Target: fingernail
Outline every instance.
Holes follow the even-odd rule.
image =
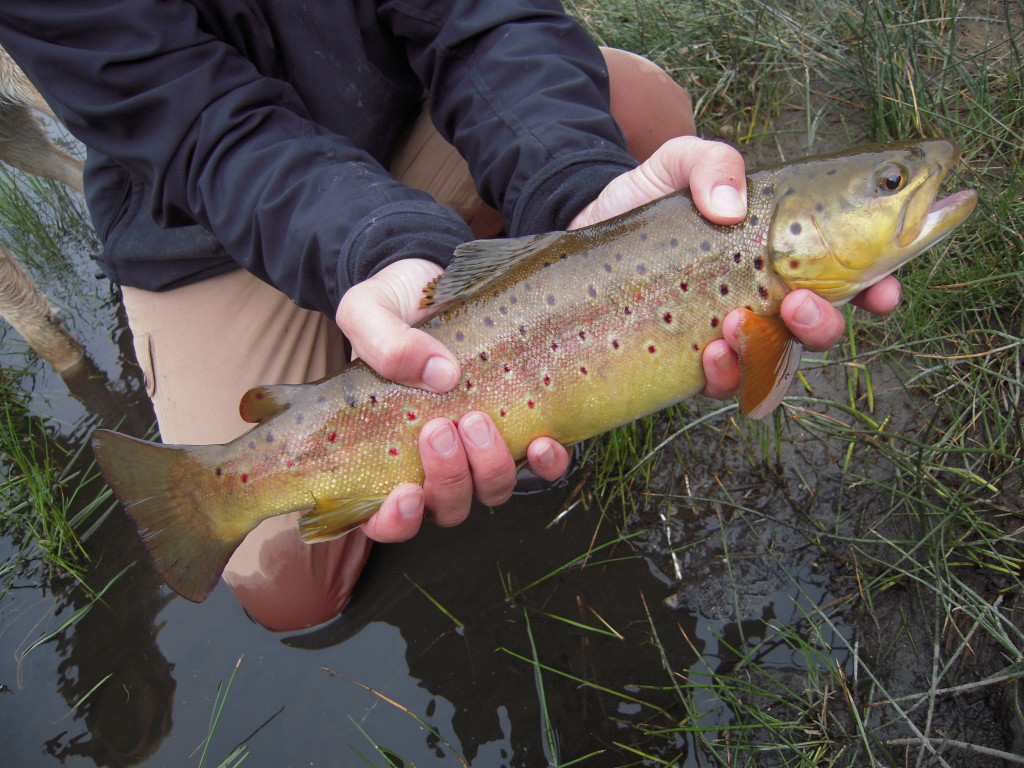
[[[472,414],[460,420],[460,427],[466,436],[474,446],[481,448],[489,446],[492,440],[491,430],[483,417],[475,414]]]
[[[550,444],[545,442],[538,449],[535,454],[534,459],[539,467],[548,467],[554,464],[556,453]]]
[[[731,349],[726,348],[719,351],[714,359],[714,364],[719,370],[726,371],[730,371],[736,367],[737,363],[736,358]]]
[[[820,309],[812,298],[808,295],[793,313],[793,320],[797,323],[803,326],[814,326],[821,318],[822,314]]]
[[[729,185],[718,185],[712,189],[710,197],[711,206],[714,212],[721,216],[730,217],[744,216],[746,212],[746,205],[738,189]]]
[[[447,423],[433,431],[428,437],[428,442],[433,450],[443,457],[451,456],[455,452],[456,446],[456,438],[454,426],[450,423]]]
[[[419,516],[421,512],[421,502],[419,493],[406,493],[399,497],[398,502],[398,510],[401,516],[407,519]]]
[[[457,382],[458,372],[455,366],[447,359],[439,356],[435,356],[428,359],[422,374],[422,379],[425,385],[436,392],[448,392]]]

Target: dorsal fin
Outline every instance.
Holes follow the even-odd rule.
[[[499,279],[514,266],[528,260],[539,251],[549,246],[565,233],[556,231],[538,235],[490,240],[477,240],[460,245],[456,248],[452,262],[441,276],[424,287],[424,297],[421,301],[421,309],[441,304],[454,299],[465,299]]]
[[[289,407],[297,394],[308,385],[265,385],[252,388],[242,396],[239,406],[239,412],[242,419],[250,423],[259,423]]]

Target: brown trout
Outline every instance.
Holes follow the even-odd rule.
[[[358,361],[331,378],[309,385],[258,387],[243,395],[240,413],[257,427],[226,445],[165,446],[98,429],[92,443],[103,473],[133,519],[161,575],[176,592],[201,602],[213,589],[231,552],[263,518],[303,510],[300,528],[305,542],[325,541],[348,532],[372,514],[395,485],[423,480],[417,442],[420,426],[435,416],[456,418],[473,409],[490,414],[516,459],[523,457],[530,440],[545,435],[569,445],[692,396],[705,385],[700,352],[721,334],[722,319],[733,309],[746,308],[740,327],[741,407],[754,418],[768,414],[782,399],[799,362],[800,348],[778,316],[779,302],[790,289],[809,288],[836,304],[843,303],[950,233],[975,208],[976,193],[964,190],[936,202],[939,185],[959,156],[952,143],[937,140],[866,147],[761,170],[748,176],[749,216],[731,228],[711,224],[698,213],[686,192],[672,194],[613,219],[580,230],[464,244],[440,279],[426,288],[425,304],[441,307],[420,326],[444,342],[462,362],[462,379],[453,391],[437,395],[387,381]]]

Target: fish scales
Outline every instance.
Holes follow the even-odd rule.
[[[796,286],[808,287],[839,304],[951,231],[975,207],[973,192],[932,203],[940,181],[956,158],[956,150],[945,141],[868,148],[857,154],[825,156],[749,175],[748,216],[740,225],[722,228],[703,219],[686,193],[673,194],[611,220],[578,231],[463,245],[438,285],[429,287],[442,307],[419,326],[446,344],[462,364],[462,378],[450,393],[430,393],[385,380],[361,363],[313,385],[259,387],[244,395],[242,415],[259,425],[224,446],[158,446],[100,430],[93,441],[102,470],[136,523],[167,583],[189,599],[202,600],[213,587],[228,557],[247,532],[268,516],[301,510],[303,538],[314,542],[340,535],[369,517],[396,484],[423,481],[417,442],[422,424],[438,415],[456,419],[472,409],[489,413],[516,459],[523,457],[531,440],[543,435],[570,444],[680,401],[704,387],[701,352],[721,335],[724,318],[732,309],[747,308],[740,325],[741,359],[744,410],[768,412],[781,398],[799,357],[799,347],[776,315],[782,297]]]

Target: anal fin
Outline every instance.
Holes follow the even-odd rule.
[[[780,316],[762,316],[748,310],[741,310],[744,314],[736,330],[739,343],[740,385],[740,407],[750,418],[759,419],[771,413],[781,402],[787,393],[798,368],[803,347],[788,329]]]
[[[300,535],[304,543],[315,543],[324,542],[339,538],[355,529],[376,512],[387,496],[367,496],[348,499],[316,499],[314,508],[302,516],[299,521]]]

